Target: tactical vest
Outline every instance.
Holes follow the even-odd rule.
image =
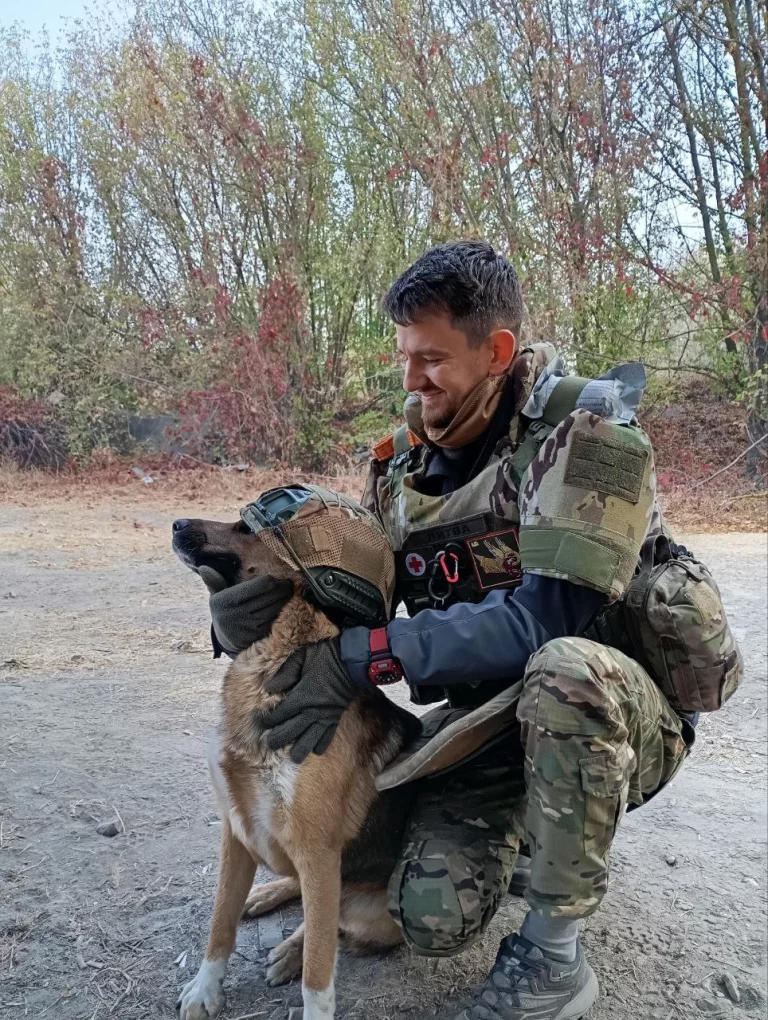
[[[494,588],[512,589],[522,582],[519,542],[518,492],[521,480],[546,438],[574,409],[582,391],[590,380],[572,375],[561,379],[547,402],[541,418],[533,420],[513,414],[508,435],[499,442],[484,468],[466,485],[446,496],[429,496],[417,489],[420,473],[425,466],[427,450],[404,425],[392,437],[392,455],[386,467],[386,512],[379,511],[396,557],[395,605],[402,600],[411,616],[425,608],[444,608],[457,601],[479,602]]]

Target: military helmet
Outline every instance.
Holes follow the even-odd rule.
[[[241,519],[279,559],[302,572],[314,601],[324,610],[332,612],[343,625],[361,624],[372,627],[386,623],[389,617],[394,587],[394,558],[384,530],[376,517],[357,502],[335,491],[312,485],[298,485],[270,489],[239,511]]]

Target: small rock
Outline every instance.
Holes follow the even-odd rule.
[[[96,830],[98,834],[106,837],[111,838],[117,835],[121,832],[121,828],[119,824],[116,820],[110,820],[97,826]]]
[[[677,857],[671,854],[667,854],[665,858],[666,862],[670,867],[674,867],[677,863]]]
[[[696,1001],[696,1005],[700,1012],[711,1015],[725,1014],[730,1008],[730,1003],[723,999],[719,1000],[713,999],[702,998]]]
[[[720,980],[729,998],[735,1003],[739,1003],[741,999],[740,991],[737,983],[734,977],[729,972],[724,972],[721,976]]]
[[[3,597],[6,599],[15,599],[18,597],[16,592],[15,592],[11,590],[6,593]]]

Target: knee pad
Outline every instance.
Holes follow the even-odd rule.
[[[490,855],[488,846],[483,844],[481,853],[473,854],[473,848],[455,849],[430,855],[428,842],[419,857],[400,861],[389,882],[389,910],[410,948],[420,955],[439,957],[455,955],[472,945],[485,929],[506,890],[514,865],[515,852],[508,848],[500,848]]]

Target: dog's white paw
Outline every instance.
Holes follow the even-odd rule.
[[[268,960],[268,967],[266,973],[267,985],[276,986],[287,983],[300,976],[303,964],[303,941],[293,940],[289,937],[269,953]]]
[[[177,1004],[180,1010],[180,1020],[210,1020],[219,1014],[225,1004],[225,997],[222,986],[226,970],[226,960],[204,960],[196,976],[184,986]]]
[[[302,989],[303,999],[303,1020],[333,1020],[335,1013],[335,992],[333,979],[328,988],[320,991],[309,989],[304,985]]]

